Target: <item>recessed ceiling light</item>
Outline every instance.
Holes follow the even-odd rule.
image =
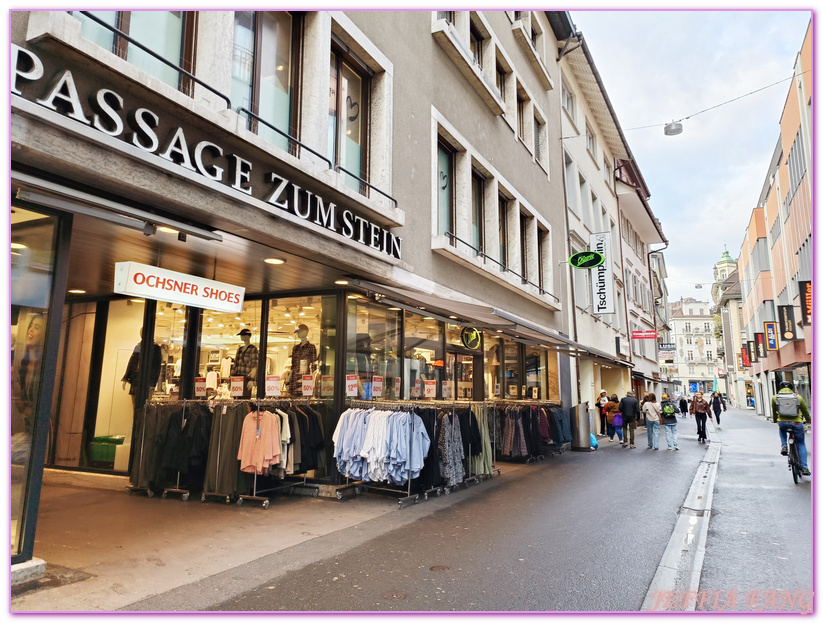
[[[157,226],[157,231],[165,233],[177,234],[180,232],[179,231],[170,227],[166,226]]]
[[[301,317],[305,316],[305,312],[301,312],[297,315],[300,317]]]
[[[79,289],[72,289],[67,291],[70,294],[85,294],[86,292],[85,290]]]
[[[27,245],[21,243],[13,242],[11,244],[11,249],[16,249],[18,250],[28,248]]]
[[[213,320],[212,316],[211,318],[210,316],[207,320],[207,322],[212,322]]]
[[[236,316],[235,319],[236,320],[241,320],[241,317],[240,316]]]
[[[340,280],[336,280],[334,283],[337,285],[348,285],[350,281],[341,279]]]
[[[498,333],[502,333],[504,331],[500,330],[495,331]]]
[[[351,299],[356,299],[361,298],[357,295],[350,295],[346,298]]]
[[[289,312],[285,312],[284,315],[286,317],[291,317],[291,314]]]
[[[161,311],[159,311],[155,314],[159,316],[161,316],[165,314]]]
[[[423,317],[423,320],[434,320],[434,318],[432,317]]]
[[[143,303],[146,301],[143,299],[131,299],[131,302],[136,303]]]
[[[457,319],[458,317],[453,315],[448,317],[451,319]]]
[[[286,263],[285,259],[274,257],[270,258],[263,259],[266,264],[279,265]]]
[[[399,311],[402,309],[398,307],[391,307],[387,309],[390,311]]]
[[[225,326],[221,323],[219,324],[218,325],[219,328],[223,328]]]
[[[314,307],[312,306],[302,306],[302,309],[314,309]]]

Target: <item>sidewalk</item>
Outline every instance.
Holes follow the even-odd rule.
[[[273,497],[269,509],[262,509],[259,503],[247,502],[241,507],[191,498],[187,501],[81,487],[44,484],[34,554],[47,562],[47,577],[37,588],[12,597],[10,611],[113,611],[242,566],[293,547],[353,527],[360,529],[364,540],[436,512],[468,496],[483,495],[483,491],[512,481],[528,464],[500,463],[503,475],[446,495],[433,496],[399,510],[396,498],[370,493],[341,500],[293,495]],[[328,550],[315,552],[320,557],[328,555]]]

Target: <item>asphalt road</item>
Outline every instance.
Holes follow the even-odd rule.
[[[697,444],[693,421],[680,420],[681,452],[645,450],[645,429],[640,428],[636,449],[626,449],[603,440],[599,451],[592,453],[569,453],[530,465],[508,480],[505,471],[499,482],[472,485],[485,491],[451,493],[454,504],[332,556],[321,558],[286,574],[259,574],[259,585],[227,601],[213,604],[208,610],[243,611],[638,611],[669,539],[675,520],[706,447]],[[338,538],[346,540],[348,531],[341,531]],[[414,513],[414,507],[399,512]]]
[[[794,485],[785,458],[779,454],[780,447],[777,425],[754,415],[752,411],[730,411],[721,415],[720,435],[722,446],[700,589],[708,594],[701,609],[756,610],[798,610],[807,605],[812,586],[811,507],[812,482],[805,477],[800,485]],[[810,451],[809,466],[813,468]],[[807,449],[811,437],[807,434]]]

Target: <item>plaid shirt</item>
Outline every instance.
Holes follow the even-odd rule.
[[[256,377],[256,373],[258,364],[258,348],[252,343],[247,346],[242,346],[238,348],[234,363],[231,372],[232,376]]]
[[[289,385],[290,396],[298,396],[302,395],[302,377],[300,371],[300,361],[308,360],[307,373],[313,373],[316,368],[317,354],[317,350],[314,344],[307,342],[303,344],[298,343],[293,347],[291,359],[291,373]]]

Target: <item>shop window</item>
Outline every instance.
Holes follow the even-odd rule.
[[[404,399],[419,399],[426,398],[426,381],[429,381],[429,393],[433,392],[437,398],[442,397],[442,386],[444,362],[443,340],[444,336],[442,323],[431,317],[406,312],[404,320],[404,364],[402,391]]]
[[[348,298],[346,370],[346,375],[357,375],[357,398],[367,400],[395,400],[400,398],[400,388],[395,381],[400,378],[399,358],[401,323],[401,312],[397,310],[389,310],[386,306],[373,303],[364,297]]]
[[[300,20],[297,15],[280,11],[235,11],[234,16],[234,31],[232,65],[231,101],[235,107],[242,106],[290,136],[296,137],[296,83],[299,73],[295,59],[299,44]],[[288,152],[292,146],[287,138],[249,117],[249,127],[265,140]]]
[[[149,378],[150,397],[177,400],[181,397],[181,380],[185,371],[182,368],[186,330],[186,306],[165,302],[157,302],[154,338],[155,345],[161,352],[159,369],[156,378],[152,368]]]
[[[92,14],[134,39],[174,65],[193,73],[194,35],[195,12],[177,11],[88,11]],[[87,38],[169,85],[190,94],[191,82],[174,69],[77,11],[71,13],[82,22],[81,35]]]
[[[42,382],[44,350],[54,268],[57,218],[16,207],[11,208],[10,232],[11,244],[10,281],[11,342],[10,451],[11,468],[10,481],[11,556],[18,555],[22,552],[27,492],[37,411]]]
[[[485,373],[484,392],[485,398],[491,400],[501,398],[503,377],[503,344],[501,339],[485,334],[484,341],[484,367]]]
[[[526,394],[523,398],[534,400],[547,400],[549,396],[548,391],[548,376],[547,351],[541,348],[532,346],[524,346],[525,352],[525,366]]]
[[[520,344],[514,340],[502,339],[502,345],[504,357],[503,362],[503,397],[507,399],[521,399],[521,365]]]
[[[279,377],[280,396],[295,398],[318,397],[327,401],[333,398],[335,383],[335,367],[337,312],[336,295],[296,297],[269,301],[266,348],[266,357],[264,363],[265,377]],[[270,379],[269,385],[278,379]]]
[[[484,251],[484,195],[485,179],[476,171],[472,171],[472,178],[471,187],[472,191],[471,204],[471,242],[475,252],[482,254]]]
[[[360,178],[366,179],[367,131],[369,112],[369,104],[368,97],[370,81],[363,63],[333,47],[330,59],[329,141],[329,154],[332,161],[350,173]],[[366,192],[367,187],[350,175],[345,175],[345,185],[363,194]]]
[[[438,213],[438,235],[445,235],[454,232],[454,220],[455,216],[454,203],[454,151],[441,140],[438,144],[438,166],[437,181]],[[449,243],[454,245],[455,241],[450,236]]]

